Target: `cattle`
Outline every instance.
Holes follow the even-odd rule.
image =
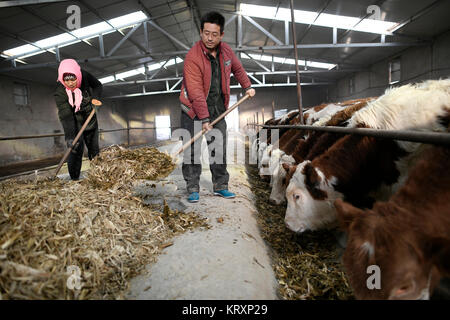
[[[359,299],[428,299],[441,276],[450,276],[450,147],[431,146],[410,171],[405,183],[387,202],[376,202],[372,209],[361,210],[338,198],[334,203],[337,210],[339,224],[348,234],[347,246],[343,256],[344,266],[355,295]],[[368,271],[369,266],[378,266],[381,285],[378,289],[369,289],[367,285]]]
[[[261,160],[260,171],[259,173],[262,179],[270,179],[276,166],[280,159],[284,154],[290,154],[293,150],[293,145],[295,139],[304,137],[302,134],[303,130],[289,129],[273,144],[271,148],[266,148],[262,155]],[[293,125],[298,124],[300,120],[297,114],[297,116],[291,120],[288,124]]]
[[[294,129],[281,129],[277,132],[278,134],[278,140],[271,140],[270,149],[269,146],[269,142],[265,149],[260,149],[260,154],[259,158],[260,162],[258,166],[260,170],[260,176],[264,179],[269,179],[271,175],[269,168],[269,163],[272,157],[272,150],[274,151],[285,146],[291,139],[296,133]],[[294,111],[283,116],[280,120],[278,124],[281,125],[293,125],[299,123],[298,111]],[[280,152],[278,152],[273,155],[281,156]],[[274,135],[276,139],[277,135]]]
[[[256,135],[256,139],[253,141],[251,151],[251,159],[256,159],[258,163],[258,168],[261,168],[261,164],[260,162],[264,155],[265,149],[270,145],[277,142],[278,140],[288,129],[277,130],[277,134],[273,135],[270,128],[265,129],[261,129]],[[269,120],[264,123],[267,125],[284,125],[288,124],[298,115],[298,111],[293,110],[279,118]],[[272,137],[276,139],[275,141],[272,141]]]
[[[263,142],[267,145],[267,139],[270,135],[270,129],[263,129],[264,131],[260,130],[257,132],[252,143],[250,156],[252,160],[254,160],[258,159],[258,155],[260,147],[260,143]],[[265,122],[265,125],[276,125],[281,120],[279,119],[270,119]],[[263,131],[266,135],[265,134],[262,138],[260,136]]]
[[[284,129],[287,131],[280,130],[280,137],[278,141],[278,148],[284,152],[273,153],[276,149],[276,145],[271,149],[266,149],[261,157],[260,176],[264,179],[268,179],[273,176],[274,171],[277,166],[272,166],[272,169],[269,169],[269,162],[273,163],[277,163],[283,154],[291,155],[294,151],[296,145],[303,139],[306,132],[305,130],[291,129]],[[330,116],[343,109],[344,107],[333,104],[324,104],[311,108],[304,112],[304,119],[307,124],[311,124],[320,119],[319,117]],[[300,118],[297,111],[296,117],[286,117],[290,119],[281,120],[279,124],[283,123],[293,125],[300,124]],[[273,160],[272,153],[275,157]]]
[[[285,221],[288,228],[296,232],[332,227],[336,224],[336,213],[333,203],[337,198],[344,198],[355,206],[370,207],[375,199],[369,193],[377,193],[377,199],[387,198],[403,183],[409,169],[421,151],[420,143],[403,142],[352,135],[348,135],[335,142],[326,152],[315,158],[298,164],[286,190],[287,207]],[[450,80],[431,80],[422,84],[405,86],[387,90],[385,94],[355,113],[349,121],[348,127],[366,127],[382,129],[399,129],[444,131],[446,129],[439,120],[450,106]]]
[[[324,153],[313,160],[306,160],[298,164],[286,190],[286,197],[288,204],[286,212],[285,221],[288,228],[296,232],[302,232],[306,230],[316,230],[322,228],[335,227],[336,218],[333,203],[335,199],[344,197],[353,203],[363,206],[371,206],[371,199],[366,196],[369,192],[379,187],[383,184],[390,185],[397,181],[400,173],[395,166],[395,160],[405,155],[403,150],[393,141],[353,135],[349,135],[340,139],[335,143]]]
[[[340,106],[335,104],[327,104],[325,107],[318,111],[317,111],[312,112],[305,120],[305,125],[310,125],[314,123],[320,119],[325,117],[330,116],[341,110],[345,108],[344,106]],[[309,112],[310,110],[314,110],[314,108],[311,109],[306,112]]]
[[[271,184],[272,188],[269,200],[270,201],[276,204],[282,204],[285,200],[286,178],[287,172],[285,171],[283,166],[287,166],[295,164],[295,159],[290,155],[285,154],[281,158],[278,164],[276,164],[272,175]]]
[[[285,194],[286,188],[296,168],[295,164],[297,164],[306,160],[311,160],[324,152],[337,140],[343,135],[341,134],[331,133],[318,131],[314,131],[305,139],[299,139],[290,142],[289,146],[293,151],[291,152],[285,151],[287,154],[292,156],[293,161],[285,161],[279,164],[278,168],[274,172],[272,176],[272,189],[270,197],[270,201],[280,204],[285,201]],[[321,123],[321,125],[330,126],[343,126],[346,122],[354,113],[367,105],[371,98],[366,99],[358,99],[359,102],[352,105],[350,104],[342,110],[339,111],[333,115],[327,116],[327,122]],[[321,122],[324,120],[320,119],[316,122]],[[299,133],[304,131],[298,129]]]

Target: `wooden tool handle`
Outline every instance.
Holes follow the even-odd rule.
[[[54,177],[56,177],[64,162],[65,162],[73,148],[76,144],[92,118],[94,115],[96,111],[96,107],[94,106],[89,116],[81,128],[77,135],[73,141],[71,146],[68,149],[59,163],[57,169],[56,169]]]
[[[239,106],[239,105],[250,97],[249,94],[247,94],[237,102],[218,117],[212,122],[211,121],[210,125],[213,126],[216,124],[232,111]],[[174,155],[176,156],[182,153],[192,144],[199,138],[208,131],[204,129],[203,129],[199,132],[192,138],[182,146],[182,148]]]

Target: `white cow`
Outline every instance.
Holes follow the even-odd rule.
[[[263,156],[263,158],[261,161],[261,167],[259,173],[260,177],[265,177],[269,176],[270,177],[271,185],[272,183],[272,178],[273,174],[277,167],[279,163],[281,158],[285,153],[283,150],[279,149],[273,149],[273,147],[271,144],[271,150]],[[268,146],[268,148],[266,150],[270,148]]]

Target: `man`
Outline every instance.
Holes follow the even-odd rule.
[[[241,63],[228,44],[223,42],[225,18],[218,12],[209,12],[201,18],[200,40],[190,49],[184,61],[183,80],[180,97],[181,107],[181,127],[187,129],[192,137],[202,129],[207,130],[206,136],[210,157],[210,168],[212,175],[214,194],[227,198],[234,198],[235,194],[228,190],[229,175],[226,166],[226,158],[227,128],[225,118],[218,122],[214,128],[219,130],[223,138],[222,148],[213,148],[214,137],[211,133],[210,123],[220,115],[227,110],[230,98],[230,76],[232,71],[239,84],[251,98],[255,95],[255,90],[251,88],[251,83]],[[200,156],[200,150],[201,138],[196,143],[185,151],[182,169],[183,176],[186,182],[189,202],[199,202],[199,184],[201,171]]]

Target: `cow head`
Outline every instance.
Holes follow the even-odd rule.
[[[335,203],[338,221],[342,228],[346,230],[348,234],[347,246],[343,258],[344,266],[357,299],[428,299],[432,290],[438,283],[440,275],[435,263],[436,259],[445,247],[440,240],[427,241],[418,235],[418,231],[408,227],[407,222],[399,223],[398,215],[402,215],[404,209],[390,203],[377,203],[372,210],[361,210],[339,199]],[[368,271],[369,266],[377,266],[379,271],[379,288],[369,287],[368,282],[371,275]]]
[[[336,218],[333,203],[335,199],[342,197],[342,194],[334,190],[333,184],[336,182],[336,178],[327,179],[320,169],[314,167],[309,160],[307,160],[298,165],[295,172],[292,177],[286,190],[286,197],[288,204],[286,212],[285,221],[286,226],[291,230],[295,232],[302,232],[308,230],[315,230],[332,226],[335,222]]]
[[[255,138],[253,142],[252,143],[250,156],[252,160],[252,164],[254,160],[255,162],[257,158],[258,150],[259,138]]]
[[[272,154],[273,149],[273,145],[268,145],[262,153],[260,161],[259,174],[261,178],[265,179],[269,179],[270,175],[269,165]]]
[[[289,180],[296,169],[291,170],[295,161],[293,157],[288,155],[283,155],[273,173],[271,182],[272,188],[269,200],[277,205],[282,204],[285,200],[285,193],[287,185],[286,181],[288,172],[292,171],[289,177]]]
[[[261,161],[263,154],[264,151],[267,147],[267,143],[265,142],[260,142],[259,145],[257,153],[258,167],[259,169],[261,166]]]

